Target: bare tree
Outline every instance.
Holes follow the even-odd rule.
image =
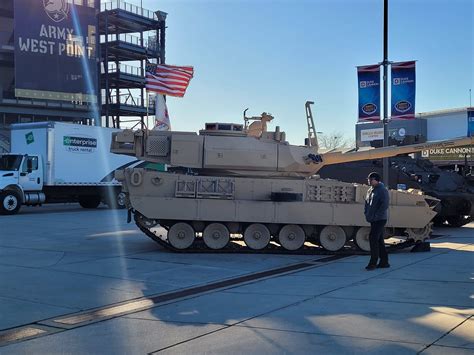
[[[318,134],[318,142],[321,148],[326,150],[341,148],[353,148],[355,145],[353,140],[346,137],[340,132],[334,131],[327,134]]]

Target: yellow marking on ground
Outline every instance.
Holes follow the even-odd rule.
[[[46,333],[47,331],[42,329],[31,327],[25,327],[27,328],[16,329],[8,331],[2,334],[0,334],[0,344],[10,342],[17,341],[22,339],[31,337],[39,335],[43,333]]]
[[[85,322],[90,321],[96,320],[98,318],[102,318],[115,316],[133,311],[136,311],[142,308],[146,308],[151,306],[154,304],[152,300],[146,299],[144,300],[136,301],[121,305],[109,307],[95,311],[85,313],[64,318],[55,319],[54,322],[69,325],[74,325]]]

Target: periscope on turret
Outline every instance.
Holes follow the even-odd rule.
[[[170,168],[167,173],[139,168],[132,168],[116,172],[116,178],[122,182],[127,197],[129,210],[139,227],[152,239],[175,250],[184,250],[202,244],[211,249],[223,249],[242,238],[247,249],[265,250],[271,242],[286,250],[296,250],[307,247],[322,248],[334,252],[354,244],[364,251],[369,250],[368,235],[369,229],[363,215],[363,203],[368,186],[321,179],[316,174],[323,166],[343,162],[394,156],[439,147],[453,147],[472,143],[472,137],[400,147],[388,147],[359,152],[338,152],[320,153],[314,135],[314,124],[311,111],[307,103],[308,137],[303,146],[293,145],[286,141],[286,135],[278,127],[273,131],[268,131],[267,126],[273,117],[266,113],[256,117],[244,117],[245,125],[232,123],[209,123],[199,133],[189,132],[130,130],[114,133],[111,148],[112,153],[131,155],[145,161],[167,164]],[[439,201],[418,191],[399,191],[391,190],[389,216],[386,236],[397,236],[417,242],[425,241],[430,236],[432,220],[436,215],[435,207]],[[159,224],[169,231],[163,238],[154,231]]]

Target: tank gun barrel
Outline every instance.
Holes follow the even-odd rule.
[[[435,141],[411,145],[401,146],[392,146],[361,151],[351,152],[346,153],[340,152],[333,152],[322,154],[322,159],[323,161],[321,165],[315,167],[314,173],[317,173],[324,165],[328,165],[355,161],[376,159],[392,157],[399,155],[419,152],[430,149],[436,149],[469,145],[474,145],[474,137],[464,137],[449,140]]]

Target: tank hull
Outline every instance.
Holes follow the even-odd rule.
[[[227,227],[230,233],[243,234],[250,225],[261,224],[267,227],[273,239],[277,240],[283,228],[288,225],[300,226],[305,232],[305,241],[319,242],[320,233],[327,226],[341,227],[344,231],[344,238],[349,241],[360,228],[369,226],[363,214],[365,197],[369,186],[319,179],[282,179],[200,176],[166,173],[136,168],[117,173],[116,177],[123,182],[128,196],[129,206],[134,212],[146,218],[152,224],[159,224],[167,228],[181,222],[190,224],[196,233],[202,233],[210,223],[219,223]],[[389,219],[386,226],[391,235],[403,235],[406,230],[421,230],[427,227],[436,214],[426,201],[424,196],[418,193],[390,191]],[[412,238],[422,240],[428,238],[429,232]]]

